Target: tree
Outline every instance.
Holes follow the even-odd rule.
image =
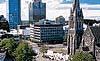
[[[64,39],[63,44],[66,45],[67,45],[67,33],[64,37]]]
[[[46,53],[48,49],[47,48],[46,46],[42,45],[40,48],[40,52],[42,52],[43,54],[44,57],[44,52],[45,54]]]
[[[2,48],[7,48],[9,53],[13,52],[17,46],[17,45],[13,38],[7,38],[9,39],[6,38],[2,40],[1,43]]]
[[[32,61],[32,56],[33,56],[32,52],[32,48],[30,47],[29,47],[28,43],[23,42],[22,41],[16,49],[15,56],[17,57],[15,57],[17,61]]]
[[[80,52],[76,52],[75,55],[74,54],[71,58],[70,56],[70,61],[93,61],[93,56],[91,54],[87,53]]]

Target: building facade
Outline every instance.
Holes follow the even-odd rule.
[[[0,17],[0,30],[3,29],[1,30],[6,30],[8,33],[10,31],[9,27],[9,23],[8,22],[4,17],[2,14]]]
[[[30,2],[29,9],[29,22],[33,24],[36,22],[37,22],[42,19],[46,19],[46,3],[42,3],[42,1],[40,0],[33,0],[33,2]]]
[[[9,24],[7,20],[3,21],[0,21],[0,29],[5,30],[8,32],[10,31],[9,26]]]
[[[98,26],[93,26],[95,27],[91,26],[88,26],[84,33],[82,37],[82,42],[80,47],[81,49],[81,51],[90,53],[91,54],[92,54],[97,61],[100,61],[100,34],[98,34],[100,30],[100,27]]]
[[[62,16],[60,16],[56,18],[56,23],[59,24],[65,25],[65,18]]]
[[[41,23],[38,23],[34,25],[34,39],[41,42],[43,42],[47,43],[45,42],[50,43],[62,43],[63,41],[64,33],[63,29],[63,25],[61,24],[53,24],[49,22],[51,21],[47,20],[45,20]]]
[[[83,30],[83,23],[82,19],[83,21],[83,16],[82,9],[80,7],[79,0],[73,0],[73,6],[70,11],[70,15],[68,25],[69,25],[68,32],[68,36],[67,40],[68,44],[67,42],[68,48],[68,54],[73,55],[74,55],[76,50],[78,49],[82,38]]]
[[[16,28],[18,27],[16,26],[21,24],[21,11],[20,4],[20,0],[8,0],[6,1],[7,7],[7,19],[9,23],[10,29],[14,29]]]

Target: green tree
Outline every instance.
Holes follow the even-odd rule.
[[[44,52],[45,54],[46,53],[48,49],[47,48],[46,46],[42,45],[40,48],[40,52],[42,52],[43,54],[44,57]]]
[[[13,38],[7,38],[9,39],[6,38],[2,40],[0,44],[2,48],[7,48],[9,53],[13,52],[17,46],[17,45]]]
[[[70,61],[93,61],[93,56],[91,54],[87,53],[80,52],[76,52],[75,55],[74,54],[71,58],[70,56]]]
[[[66,45],[67,45],[67,33],[64,37],[63,44]]]
[[[29,47],[28,43],[23,42],[22,41],[16,49],[15,56],[17,57],[15,57],[17,61],[32,61],[32,56],[33,56],[32,52],[32,48],[30,47]]]
[[[67,33],[64,37],[64,42],[67,42]]]

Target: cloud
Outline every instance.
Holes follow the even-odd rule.
[[[47,4],[47,9],[54,9],[55,8],[59,6],[57,5],[60,5],[61,0],[49,0],[45,3],[47,3],[46,6]]]
[[[0,0],[0,4],[5,3],[6,0]]]
[[[47,19],[49,19],[54,20],[55,18],[61,15],[65,17],[66,19],[67,20],[68,20],[70,13],[70,8],[72,8],[72,3],[70,4],[71,3],[66,4],[68,3],[64,4],[60,3],[66,1],[73,1],[71,0],[44,0],[42,1],[47,3],[46,6],[47,4],[46,8],[47,6],[46,10],[47,9],[46,13],[47,17],[46,15]],[[83,10],[84,18],[95,19],[100,20],[100,4],[91,4],[85,3],[83,4],[84,3],[80,4]],[[22,7],[20,8],[22,8],[21,12],[23,12],[21,14],[22,20],[28,20],[28,3],[26,3],[30,0],[21,0],[22,2]],[[2,14],[6,16],[6,3],[2,3],[4,4],[0,4],[0,15],[2,15]]]
[[[60,3],[56,5],[54,5],[54,7],[52,7],[52,9],[50,8],[52,6],[52,4],[54,4],[54,3],[52,3],[54,0],[52,0],[52,2],[49,2],[47,3],[47,18],[52,19],[54,20],[57,16],[63,15],[66,18],[66,20],[68,20],[69,14],[70,13],[70,8],[72,8],[72,4],[62,4],[61,1],[58,1]],[[99,13],[100,13],[100,4],[87,4],[85,3],[85,4],[82,3],[82,4],[80,4],[81,8],[83,9],[84,18],[89,18],[89,19],[97,19],[98,20],[100,19],[100,14]],[[71,1],[71,0],[66,0],[66,1]],[[48,5],[50,3],[51,5]],[[55,2],[55,3],[57,3]],[[64,0],[63,0],[64,1]]]
[[[65,0],[68,1],[73,1],[71,0]]]
[[[82,9],[95,10],[100,10],[100,4],[91,5],[89,4],[80,4],[80,5]],[[57,9],[68,9],[72,8],[72,4],[59,4],[56,8]],[[54,8],[54,9],[55,9],[55,8]]]
[[[4,15],[6,18],[6,3],[2,3],[1,5],[0,3],[0,15]]]

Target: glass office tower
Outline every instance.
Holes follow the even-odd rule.
[[[33,0],[33,2],[30,2],[29,9],[29,19],[30,23],[34,24],[35,23],[42,19],[46,19],[46,3],[43,3],[42,0]]]
[[[20,6],[21,8],[20,4],[20,0],[8,0],[6,1],[7,5],[7,19],[9,22],[10,29],[16,29],[18,24],[19,26],[21,23],[21,10]]]

